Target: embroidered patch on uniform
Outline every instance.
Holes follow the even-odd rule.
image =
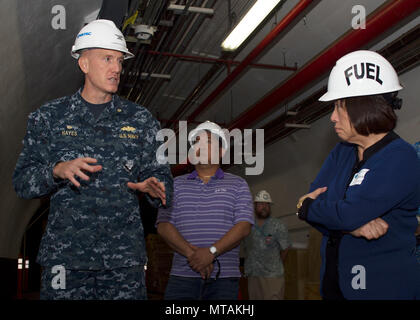
[[[134,134],[128,133],[120,133],[119,136],[119,138],[124,139],[138,139],[139,137],[139,136]]]
[[[66,129],[61,131],[61,135],[64,136],[71,136],[76,137],[77,135],[76,127],[75,129],[74,127],[70,125],[66,125]]]
[[[349,186],[358,185],[360,185],[363,181],[365,177],[366,173],[371,169],[363,169],[354,175],[354,176]]]
[[[119,134],[119,138],[124,139],[137,139],[140,137],[136,134],[133,133],[136,132],[136,128],[129,126],[125,126],[120,129],[120,131],[123,131]]]
[[[121,128],[121,131],[131,132],[135,132],[137,130],[133,127],[129,126],[124,126],[126,127]]]

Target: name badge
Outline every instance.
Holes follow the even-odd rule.
[[[371,169],[363,169],[354,175],[354,176],[349,186],[358,185],[360,185],[363,181],[365,177],[366,173]]]

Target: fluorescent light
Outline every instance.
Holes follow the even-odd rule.
[[[221,46],[225,50],[232,51],[237,49],[242,43],[258,26],[267,16],[275,7],[281,0],[257,0],[257,1],[234,29],[223,42]]]

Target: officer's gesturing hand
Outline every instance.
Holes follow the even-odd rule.
[[[129,182],[128,181],[127,186],[132,189],[140,191],[144,193],[148,193],[151,197],[156,198],[160,198],[162,202],[163,205],[166,205],[166,201],[165,186],[163,182],[159,182],[157,178],[153,177],[151,177],[141,182],[135,183]]]
[[[80,183],[75,179],[75,175],[86,181],[90,178],[82,171],[85,171],[93,173],[102,170],[102,165],[91,165],[89,164],[97,163],[97,159],[86,157],[88,158],[78,158],[70,161],[60,162],[55,166],[53,170],[53,174],[54,178],[68,179],[71,183],[77,187],[80,187]]]

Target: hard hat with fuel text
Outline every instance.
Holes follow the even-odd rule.
[[[399,82],[397,73],[389,61],[379,54],[373,51],[364,50],[360,50],[349,53],[338,60],[330,73],[328,83],[328,91],[318,100],[323,101],[329,101],[351,97],[371,95],[381,94],[393,92],[403,89]]]

